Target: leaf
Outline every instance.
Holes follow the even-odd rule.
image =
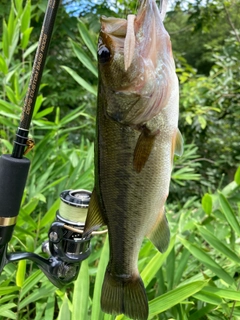
[[[25,278],[26,268],[26,260],[22,260],[18,262],[18,266],[16,276],[16,282],[17,286],[21,287],[22,289]]]
[[[234,176],[234,180],[240,187],[240,168],[239,166]]]
[[[203,196],[202,201],[202,207],[206,214],[210,215],[212,211],[212,198],[210,194],[207,193]]]
[[[8,141],[4,139],[0,139],[0,142],[7,148],[9,153],[12,153],[13,147],[13,145]]]
[[[29,28],[31,16],[31,4],[30,0],[27,0],[26,3],[25,7],[23,11],[23,13],[21,17],[21,32],[23,33]]]
[[[33,29],[32,27],[28,28],[22,33],[21,44],[20,42],[21,47],[23,50],[26,49],[27,45],[28,46],[30,36]]]
[[[97,96],[97,92],[96,89],[89,84],[73,70],[70,68],[66,66],[60,66],[65,70],[73,77],[75,81],[85,89],[96,96]]]
[[[3,20],[3,28],[2,43],[4,55],[7,58],[9,58],[9,43],[8,30],[7,25],[5,20]]]
[[[229,203],[225,197],[220,191],[219,193],[219,199],[221,208],[224,215],[229,224],[238,235],[240,235],[240,227],[235,215],[235,214],[232,209]]]
[[[168,248],[166,252],[163,253],[157,252],[144,269],[141,274],[141,277],[144,283],[145,287],[147,286],[154,277],[164,262],[167,258],[173,247],[174,246],[176,237],[172,237]]]
[[[25,281],[22,288],[20,295],[20,300],[27,294],[32,290],[33,290],[34,286],[44,278],[44,275],[41,270],[36,270],[38,271],[33,272]],[[1,290],[0,293],[1,295]]]
[[[54,107],[49,107],[39,112],[35,115],[35,119],[40,119],[51,113],[52,113],[52,112],[54,109]]]
[[[86,258],[81,264],[81,268],[77,279],[74,284],[73,300],[72,301],[73,307],[72,316],[72,320],[83,320],[87,319],[88,310],[89,292],[89,274],[88,261]]]
[[[0,296],[9,294],[13,292],[21,290],[20,289],[20,288],[16,286],[11,286],[9,287],[0,287]]]
[[[210,232],[210,231],[203,227],[199,226],[197,226],[198,229],[203,238],[211,245],[220,252],[235,263],[240,264],[240,258],[230,249],[221,241]]]
[[[98,72],[96,66],[94,65],[92,61],[80,46],[75,42],[70,39],[70,41],[72,45],[73,49],[75,53],[78,58],[86,68],[90,70],[97,78],[98,76]]]
[[[8,72],[8,67],[6,62],[2,55],[0,55],[0,71],[4,73],[6,75]]]
[[[53,287],[52,286],[51,290],[48,288],[37,288],[32,292],[24,299],[19,303],[19,310],[23,309],[24,308],[28,305],[32,303],[36,303],[36,301],[37,301],[44,298],[50,294],[54,291],[55,291],[55,288]]]
[[[33,44],[24,52],[23,57],[25,59],[37,48],[38,44],[38,42],[37,42]]]
[[[16,308],[16,304],[14,303],[7,303],[9,304],[1,305],[0,308],[0,316],[1,316],[12,319],[17,319],[16,315],[13,311],[9,310],[12,309]]]
[[[56,319],[61,320],[71,320],[71,314],[69,308],[67,295],[65,293],[64,297],[63,302],[60,309],[58,318]]]
[[[193,295],[194,298],[202,301],[207,303],[219,306],[222,302],[222,299],[217,295],[211,292],[204,291],[204,289]]]
[[[240,292],[235,290],[220,288],[215,287],[211,286],[206,286],[204,289],[205,292],[212,293],[224,299],[234,300],[235,301],[240,301]]]
[[[180,237],[179,238],[182,243],[191,253],[198,261],[200,261],[208,268],[221,279],[225,281],[227,283],[231,285],[234,283],[234,279],[217,263],[206,253],[201,249],[195,245]]]
[[[108,263],[109,257],[109,247],[108,236],[106,236],[105,242],[101,253],[100,260],[98,266],[97,273],[95,281],[94,291],[92,303],[92,311],[91,320],[96,320],[94,319],[102,320],[104,315],[101,309],[100,304],[100,300],[102,285],[105,272]]]
[[[84,42],[92,54],[95,60],[97,60],[97,45],[94,43],[90,33],[87,28],[85,24],[79,19],[78,28],[82,38]]]
[[[55,217],[56,213],[56,212],[59,208],[60,201],[59,197],[52,205],[50,208],[41,220],[40,223],[40,228],[42,228],[46,225],[53,221]]]
[[[164,311],[167,310],[180,303],[184,300],[193,295],[207,285],[207,281],[196,281],[191,283],[190,283],[172,290],[167,293],[166,293],[161,296],[154,299],[149,302],[149,309],[150,316],[153,316],[159,314]]]

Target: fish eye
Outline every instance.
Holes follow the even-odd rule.
[[[98,59],[100,63],[105,63],[109,61],[111,57],[111,54],[109,50],[106,46],[103,45],[99,48],[98,53]]]

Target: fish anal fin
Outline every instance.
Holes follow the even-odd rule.
[[[173,161],[174,155],[182,156],[184,147],[183,146],[183,139],[180,130],[177,128],[173,136],[172,141],[171,160],[172,159]]]
[[[165,215],[164,208],[164,206],[162,210],[161,210],[157,220],[154,226],[147,236],[157,249],[161,252],[163,252],[167,250],[169,244],[170,238],[170,232],[167,219]]]
[[[103,285],[102,287],[101,302],[101,307],[104,312],[111,314],[124,314],[133,319],[144,320],[148,320],[148,302],[143,282],[139,274],[135,276],[131,276],[127,277],[126,275],[121,276],[117,276],[110,273],[108,267],[105,274]]]
[[[84,234],[92,232],[92,231],[97,229],[101,226],[106,224],[106,222],[104,220],[97,196],[96,189],[94,189],[92,193],[89,205],[88,210],[84,231]]]
[[[140,173],[147,161],[149,157],[152,150],[153,146],[156,136],[159,132],[151,133],[151,131],[146,127],[145,126],[142,130],[135,147],[133,159],[133,164],[134,170],[138,173]]]

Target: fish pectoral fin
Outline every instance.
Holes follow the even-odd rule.
[[[165,217],[164,207],[163,207],[154,226],[150,232],[147,236],[154,245],[160,252],[164,252],[166,251],[169,244],[170,238],[170,232],[168,222],[166,216]]]
[[[171,157],[173,163],[174,154],[178,156],[182,156],[184,148],[183,145],[183,138],[179,129],[177,128],[173,136],[172,140],[172,144]]]
[[[107,267],[104,279],[102,288],[101,299],[101,307],[104,312],[112,314],[124,314],[133,319],[143,320],[147,320],[149,311],[148,308],[148,302],[145,289],[141,278],[139,274],[124,278],[123,276],[118,276],[110,273]]]
[[[144,127],[138,139],[134,152],[133,160],[133,164],[134,170],[138,173],[140,173],[147,161],[151,152],[156,136],[159,132],[159,131],[152,133],[151,132],[147,127]]]
[[[89,205],[86,221],[84,230],[84,234],[89,233],[90,233],[95,230],[96,230],[103,225],[106,225],[106,223],[103,217],[101,208],[100,207],[96,191],[96,189],[94,189],[92,193]]]

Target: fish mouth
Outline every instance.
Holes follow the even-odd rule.
[[[118,52],[124,55],[124,68],[126,72],[134,61],[134,57],[138,52],[138,56],[151,59],[156,66],[157,55],[156,57],[157,37],[160,29],[168,36],[167,32],[166,32],[162,22],[163,17],[159,9],[156,4],[155,0],[143,0],[140,4],[137,15],[129,14],[126,19],[112,18],[108,18],[104,16],[101,19],[101,37],[103,37],[105,45],[111,48],[113,52]]]
[[[175,65],[172,55],[170,38],[163,24],[163,16],[154,0],[143,0],[136,15],[128,15],[127,19],[110,18],[102,17],[101,22],[101,30],[99,40],[98,54],[107,52],[107,55],[103,54],[103,60],[99,60],[99,73],[101,77],[102,89],[107,98],[109,105],[106,109],[107,114],[113,119],[125,125],[137,126],[147,122],[159,114],[162,109],[166,107],[170,97],[172,86],[177,86],[177,78],[175,72]]]

